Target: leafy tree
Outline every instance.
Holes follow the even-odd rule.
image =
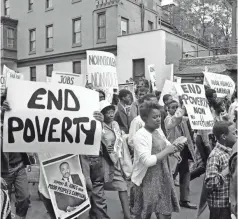
[[[174,24],[178,31],[184,34],[188,33],[193,35],[202,40],[204,40],[212,46],[217,47],[219,46],[224,47],[228,47],[230,42],[231,34],[231,7],[226,0],[178,0],[178,6],[174,8]]]

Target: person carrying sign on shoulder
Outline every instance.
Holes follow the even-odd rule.
[[[181,152],[180,155],[182,159],[181,163],[178,164],[178,170],[180,178],[179,180],[180,182],[180,206],[183,207],[193,209],[197,209],[197,206],[190,203],[189,198],[190,176],[189,164],[188,160],[190,159],[195,160],[195,155],[194,148],[187,123],[188,122],[188,118],[184,116],[186,111],[185,107],[183,105],[180,109],[178,102],[174,100],[172,100],[172,101],[168,103],[168,115],[165,120],[165,128],[167,132],[167,139],[172,143],[179,137],[183,136],[187,138],[187,144]]]
[[[120,90],[119,95],[120,102],[118,104],[118,108],[116,114],[115,112],[115,116],[114,120],[118,123],[121,130],[126,134],[130,133],[129,132],[130,122],[130,106],[132,101],[131,99],[131,95],[132,95],[130,91],[125,89],[121,89],[123,90]]]
[[[118,124],[114,119],[115,107],[106,101],[101,101],[100,104],[101,112],[104,117],[103,127],[102,140],[102,146],[104,165],[104,189],[108,191],[118,191],[119,196],[121,203],[125,219],[130,219],[130,213],[128,196],[127,189],[127,184],[122,175],[122,171],[119,158],[120,156],[120,149],[122,141],[121,136],[121,131]]]

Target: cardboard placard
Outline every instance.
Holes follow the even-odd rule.
[[[80,86],[84,86],[83,81],[83,77],[79,74],[72,73],[68,72],[64,72],[54,71],[52,73],[51,82],[54,83],[64,84],[71,85]]]
[[[213,128],[214,122],[212,114],[205,95],[205,90],[204,85],[198,84],[182,83],[184,84],[175,84],[176,90],[177,88],[177,92],[181,97],[183,102],[186,108],[191,126],[192,129],[197,130],[209,130]]]
[[[231,98],[235,90],[235,84],[233,80],[227,75],[211,73],[212,72],[203,72],[204,74],[204,85],[208,85],[209,86],[213,89],[216,90],[217,96],[218,97],[227,97]]]
[[[112,102],[113,94],[113,89],[117,89],[118,91],[118,80],[116,66],[116,58],[114,54],[106,52],[89,50],[88,52],[87,50],[87,70],[88,74],[87,78],[89,83],[92,83],[94,89],[100,89],[104,91],[106,95],[106,100],[111,103]]]
[[[101,123],[95,120],[93,116],[93,112],[99,110],[99,96],[97,92],[79,86],[61,85],[54,83],[36,82],[16,80],[9,82],[7,98],[12,110],[5,113],[4,124],[4,151],[9,152],[50,152],[57,151],[61,153],[66,153],[99,155],[101,135]]]
[[[82,214],[86,211],[90,209],[90,202],[88,197],[85,183],[85,179],[82,172],[80,163],[78,155],[63,155],[58,157],[57,157],[46,160],[41,163],[42,168],[48,190],[53,207],[56,217],[62,219],[72,218],[76,218]]]

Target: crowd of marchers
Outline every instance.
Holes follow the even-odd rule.
[[[79,156],[86,185],[91,204],[89,215],[90,219],[109,219],[105,191],[117,191],[125,219],[150,219],[153,212],[158,219],[171,219],[173,212],[179,212],[181,208],[187,208],[196,211],[200,214],[207,202],[210,212],[210,219],[230,219],[237,216],[237,150],[236,146],[237,138],[237,119],[238,105],[237,92],[234,93],[231,99],[225,98],[218,98],[215,90],[205,86],[206,99],[213,115],[214,125],[212,130],[192,130],[187,113],[182,101],[177,102],[169,93],[162,97],[164,103],[163,107],[158,104],[161,92],[151,92],[147,82],[138,85],[134,95],[127,89],[120,90],[118,95],[114,93],[112,103],[106,101],[106,95],[102,90],[98,90],[100,102],[100,111],[94,111],[94,118],[102,123],[102,134],[100,151],[98,156],[80,155]],[[25,153],[7,153],[2,151],[4,112],[12,110],[6,99],[6,92],[1,97],[1,219],[19,218],[25,219],[30,205],[30,199],[26,169],[31,163],[32,155]],[[40,168],[39,189],[39,195],[51,219],[56,219],[47,186],[41,169]],[[132,170],[129,174],[124,171],[120,159],[115,149],[118,137],[125,139],[123,147],[128,147],[130,158],[133,164]],[[199,207],[190,201],[190,182],[204,174],[204,180]],[[56,152],[42,153],[37,154],[39,162],[62,154]],[[10,198],[13,184],[15,189],[15,214],[11,213]],[[65,211],[69,212],[74,210],[74,206],[68,205]],[[62,172],[69,168],[66,163],[61,166]],[[180,191],[179,196],[176,192],[175,186],[179,186]],[[87,89],[93,89],[92,84],[87,84]],[[67,173],[63,177],[68,178]],[[135,95],[136,99],[132,100]]]

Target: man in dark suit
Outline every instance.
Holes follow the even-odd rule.
[[[77,198],[73,196],[62,193],[55,191],[55,197],[58,209],[59,209],[66,212],[70,212],[74,210],[75,210],[75,208],[83,203],[86,199],[85,195],[82,195],[82,198]],[[82,187],[82,183],[78,174],[70,174],[70,167],[68,163],[66,162],[64,162],[60,164],[60,171],[63,177],[62,178],[63,181],[73,184],[75,184]]]

